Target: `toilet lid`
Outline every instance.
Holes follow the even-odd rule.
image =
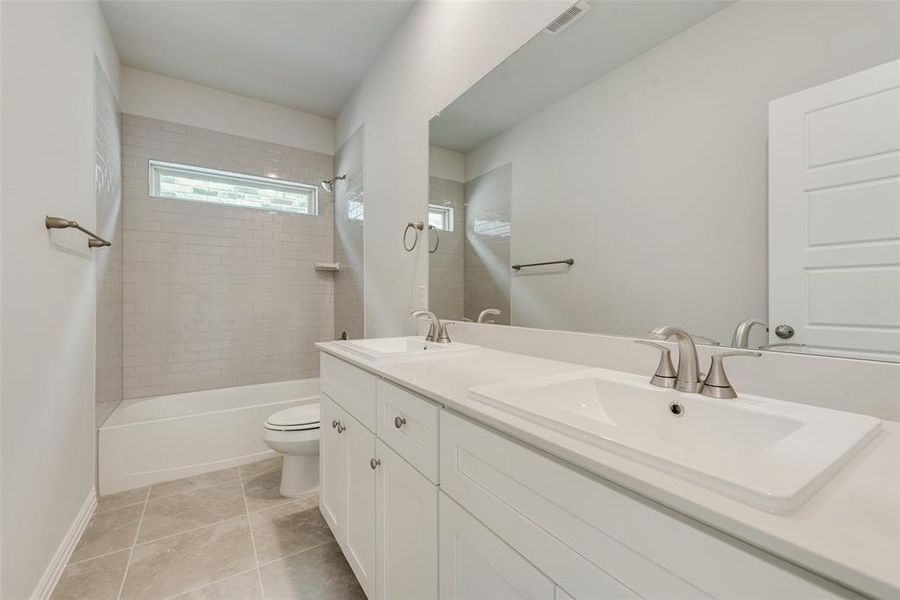
[[[315,429],[319,427],[319,403],[297,406],[274,413],[266,420],[266,428],[278,430],[302,430]]]

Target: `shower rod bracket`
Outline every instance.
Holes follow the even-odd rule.
[[[113,244],[81,226],[75,221],[57,217],[45,216],[45,227],[48,229],[57,229],[74,228],[84,233],[89,236],[88,244],[89,248],[107,247]]]

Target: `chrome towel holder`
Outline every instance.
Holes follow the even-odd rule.
[[[524,268],[530,267],[550,265],[559,264],[566,264],[570,266],[574,265],[575,262],[573,258],[566,258],[568,259],[554,261],[542,262],[523,264],[515,264],[511,265],[511,269],[518,271]]]
[[[412,252],[417,246],[419,239],[419,233],[425,230],[426,226],[424,222],[408,222],[403,233],[403,247],[408,252]],[[436,243],[434,249],[429,248],[429,253],[433,253],[437,252],[440,242],[439,234],[437,229],[434,225],[428,224],[426,228],[430,231],[434,230],[436,237]],[[408,233],[412,229],[415,235],[412,245],[407,243],[408,237]]]
[[[113,244],[81,226],[75,221],[57,217],[45,216],[45,227],[48,229],[57,229],[74,228],[84,233],[89,236],[88,245],[90,248],[107,247]]]

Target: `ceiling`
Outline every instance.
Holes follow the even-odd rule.
[[[101,7],[123,64],[245,96],[328,117],[336,116],[384,45],[412,7],[413,0],[248,0],[212,2],[207,0],[102,0]]]
[[[541,32],[433,119],[430,125],[430,144],[462,152],[466,152],[624,64],[731,4],[733,0],[588,0],[592,8],[556,36]]]

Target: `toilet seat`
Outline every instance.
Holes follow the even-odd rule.
[[[272,431],[307,431],[319,429],[320,424],[319,407],[319,403],[297,406],[274,413],[267,419],[264,428]]]

